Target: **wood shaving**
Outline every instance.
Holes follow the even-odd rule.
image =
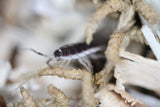
[[[121,48],[120,55],[122,57],[126,59],[120,61],[120,62],[116,64],[115,68],[115,72],[114,74],[116,78],[119,83],[117,85],[119,84],[119,86],[124,86],[121,84],[129,84],[138,86],[146,88],[154,91],[158,93],[160,93],[159,88],[160,90],[160,85],[156,84],[160,81],[159,77],[160,73],[159,71],[160,67],[160,63],[154,60],[145,58],[143,57],[132,53],[126,52],[122,49]]]
[[[150,28],[146,25],[142,27],[142,31],[144,35],[144,36],[152,50],[158,61],[160,62],[160,57],[159,53],[160,49],[160,45],[159,41],[158,41]]]
[[[122,90],[117,89],[114,85],[108,85],[102,89],[97,93],[96,92],[95,96],[98,100],[99,98],[100,104],[101,102],[100,107],[107,107],[105,106],[114,107],[146,107],[146,105],[142,102],[139,100],[134,98],[124,91]]]

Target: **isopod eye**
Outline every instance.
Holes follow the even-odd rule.
[[[56,57],[58,57],[62,56],[62,51],[60,50],[56,50],[54,53],[55,58]]]

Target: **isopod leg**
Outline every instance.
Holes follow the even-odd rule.
[[[53,68],[51,64],[49,63],[54,59],[51,58],[46,62],[49,67],[49,68]]]
[[[85,66],[87,70],[91,72],[93,71],[92,68],[93,68],[88,58],[82,58],[77,60],[84,66],[84,68]]]

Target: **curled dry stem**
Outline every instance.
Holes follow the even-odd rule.
[[[128,4],[127,6],[126,4],[126,9],[125,7],[124,11],[122,11],[120,16],[116,30],[116,32],[126,32],[127,31],[134,25],[135,21],[133,18],[134,18],[135,10],[134,6]]]
[[[93,81],[92,74],[89,72],[84,72],[84,76],[82,80],[82,87],[83,89],[82,90],[84,103],[85,107],[96,107],[96,105],[94,95],[94,90],[92,85]]]
[[[119,49],[123,40],[125,36],[125,34],[121,33],[115,33],[111,35],[110,38],[107,49],[106,48],[105,54],[107,58],[108,61],[105,66],[103,70],[95,75],[95,82],[96,84],[101,86],[105,86],[105,84],[110,78],[112,74],[111,73],[112,70],[116,63],[118,63],[120,59],[119,53]]]
[[[81,80],[82,80],[82,88],[83,88],[82,90],[84,102],[85,107],[95,107],[96,103],[95,105],[94,90],[92,85],[93,81],[93,78],[91,73],[84,70],[69,69],[63,68],[47,68],[49,69],[45,69],[38,75],[43,76],[55,76],[62,77],[66,79]]]
[[[140,42],[142,44],[148,44],[144,37],[142,32],[140,28],[136,27],[133,27],[130,31],[126,33],[126,36],[130,38],[130,40],[135,40],[136,42]]]
[[[106,48],[105,54],[108,61],[110,63],[114,65],[118,62],[119,62],[120,58],[119,53],[119,49],[121,45],[121,43],[122,43],[125,36],[125,34],[121,33],[115,33],[111,35],[110,38],[107,49]]]
[[[142,44],[147,44],[148,45],[147,41],[146,41],[142,32],[140,28],[136,27],[132,27],[134,28],[130,29],[130,31],[129,31],[124,34],[126,35],[123,41],[122,46],[126,48],[129,44],[131,40],[133,40],[137,42],[140,42]]]
[[[46,68],[48,69],[44,69],[39,75],[40,76],[55,76],[62,77],[66,79],[81,80],[83,78],[83,74],[85,74],[82,72],[86,72],[84,70],[80,70],[79,68],[79,70],[73,69],[59,68],[54,68],[50,69],[52,68]]]
[[[113,74],[109,71],[112,71],[113,67],[114,67],[113,64],[109,63],[107,63],[103,70],[96,74],[95,77],[95,84],[99,86],[99,87],[103,87],[107,85],[105,84],[108,83]]]
[[[138,11],[144,18],[145,19],[151,24],[153,25],[154,24],[157,22],[159,17],[157,13],[150,5],[145,2],[141,1],[137,1],[136,3],[135,1],[135,7],[136,11]]]
[[[32,96],[30,95],[26,89],[22,87],[20,90],[21,91],[22,99],[24,103],[24,106],[27,107],[37,107],[36,103]]]
[[[96,12],[92,15],[87,24],[86,27],[85,31],[86,41],[87,44],[90,44],[93,39],[93,34],[96,30],[97,29],[97,25],[101,20],[105,18],[105,16],[109,14],[110,13],[116,12],[117,11],[121,11],[123,8],[124,10],[125,4],[122,0],[107,0]]]
[[[49,85],[48,88],[48,92],[52,98],[56,100],[56,102],[58,102],[61,107],[69,107],[69,100],[62,91],[58,89],[52,85]]]

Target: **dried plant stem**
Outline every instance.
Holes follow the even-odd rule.
[[[139,2],[135,2],[135,5],[136,11],[140,12],[141,15],[151,24],[155,24],[157,21],[159,16],[158,15],[154,9],[148,4],[142,1],[137,1]]]
[[[141,43],[142,44],[148,44],[144,37],[142,32],[141,29],[140,29],[137,27],[133,27],[130,31],[126,33],[126,36],[130,38],[130,40],[134,40]]]
[[[129,31],[124,34],[126,35],[123,41],[122,46],[126,48],[129,44],[131,40],[133,40],[137,42],[140,42],[142,44],[147,44],[148,45],[147,41],[146,41],[142,32],[140,28],[136,27],[132,27],[134,28],[130,29],[130,31]]]
[[[125,36],[125,34],[121,33],[115,33],[111,35],[110,38],[107,49],[106,48],[105,54],[109,63],[113,64],[113,65],[117,63],[120,59],[119,53],[119,49],[123,40]]]
[[[37,107],[36,103],[33,98],[27,91],[27,90],[22,87],[20,90],[21,92],[22,98],[24,102],[24,106],[27,107]]]
[[[62,91],[58,89],[52,85],[49,85],[48,88],[48,92],[52,98],[56,100],[56,102],[58,102],[59,103],[61,107],[69,107],[69,100]]]
[[[95,99],[94,96],[94,92],[92,84],[93,80],[92,79],[92,74],[88,72],[84,72],[84,76],[82,80],[82,87],[83,89],[82,90],[84,103],[85,107],[96,107]]]
[[[86,72],[83,70],[70,69],[62,68],[52,68],[54,69],[47,68],[49,69],[45,69],[38,75],[43,76],[55,76],[62,77],[66,79],[81,80],[83,77],[83,72]]]
[[[89,72],[82,70],[71,69],[61,68],[53,68],[51,69],[47,68],[49,69],[45,69],[38,75],[43,76],[55,76],[62,77],[66,79],[81,80],[82,80],[83,95],[84,103],[85,107],[95,107],[96,103],[95,105],[94,92],[94,90],[92,86],[93,81],[92,74]]]
[[[135,12],[134,6],[130,5],[127,5],[125,10],[124,8],[124,12],[123,10],[120,16],[116,30],[116,32],[124,32],[128,30],[134,25],[135,21],[136,20],[133,20]]]
[[[105,84],[109,81],[113,74],[111,72],[114,66],[112,65],[114,64],[108,63],[107,63],[103,70],[96,74],[95,77],[95,84],[99,86],[99,87],[103,87],[107,85]]]
[[[120,59],[119,53],[119,49],[123,40],[125,36],[123,33],[115,33],[111,35],[110,38],[107,49],[106,48],[105,54],[106,56],[108,61],[105,66],[103,70],[97,74],[96,73],[95,80],[96,82],[95,83],[101,86],[105,86],[105,84],[110,78],[112,74],[111,72],[116,63],[118,63]]]
[[[107,0],[92,16],[89,20],[86,26],[85,33],[86,39],[86,43],[89,44],[91,43],[89,42],[91,42],[93,38],[93,34],[96,30],[97,29],[97,25],[101,20],[105,18],[105,16],[109,14],[110,13],[117,12],[115,11],[120,11],[125,7],[125,3],[121,0]]]

